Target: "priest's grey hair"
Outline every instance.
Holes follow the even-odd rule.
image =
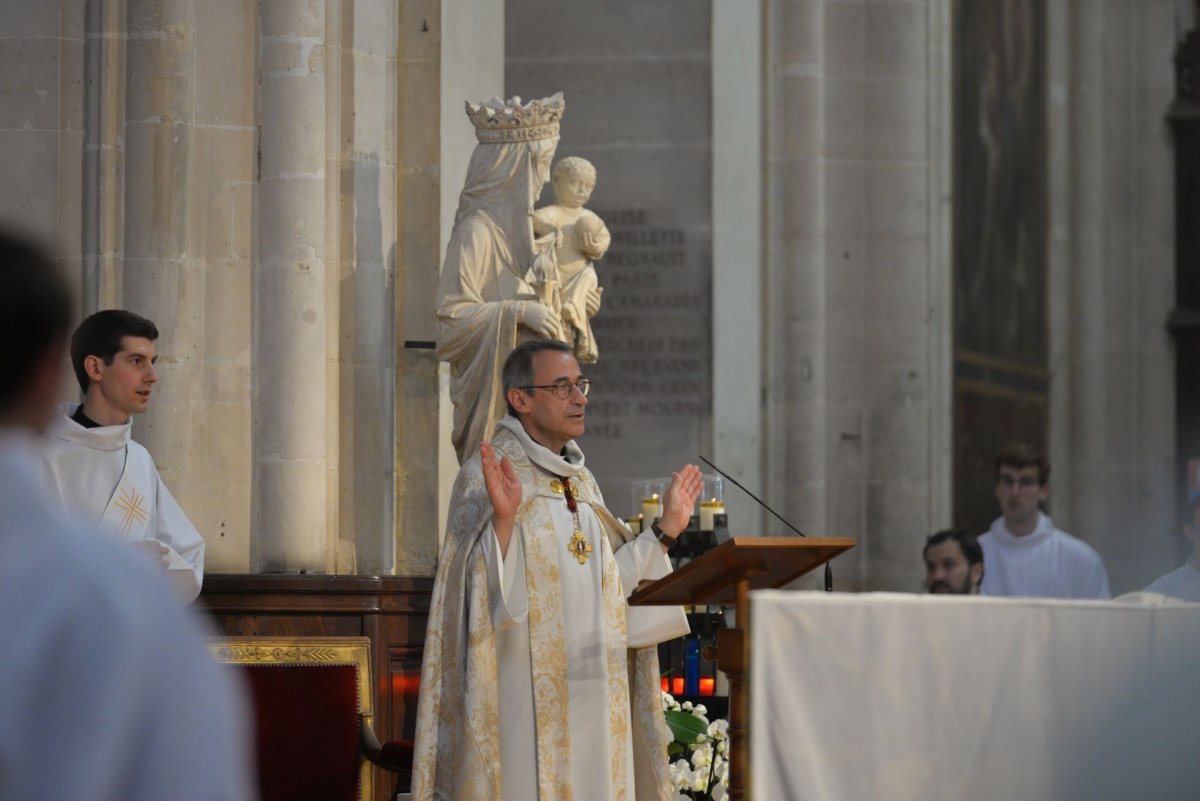
[[[537,339],[524,342],[516,347],[507,357],[502,368],[502,384],[509,415],[516,417],[518,413],[507,400],[509,389],[527,387],[535,383],[533,361],[536,354],[543,351],[552,351],[572,353],[571,347],[562,341],[550,339]]]

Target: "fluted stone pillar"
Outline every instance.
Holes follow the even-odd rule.
[[[123,249],[124,176],[125,20],[125,4],[122,0],[86,3],[83,79],[83,181],[82,204],[79,214],[82,232],[82,262],[79,269],[81,310],[85,313],[114,306]]]
[[[89,5],[88,32],[87,140],[84,203],[87,261],[82,280],[85,313],[114,306],[150,317],[158,326],[159,381],[148,412],[135,418],[133,435],[151,451],[164,481],[207,541],[206,569],[212,572],[247,569],[250,534],[250,282],[254,120],[253,83],[240,77],[254,75],[254,10],[231,0],[201,4],[175,0],[131,0]]]
[[[1175,475],[1174,370],[1172,346],[1165,324],[1174,299],[1173,156],[1164,118],[1175,91],[1171,44],[1180,33],[1179,5],[1172,0],[1147,0],[1137,3],[1073,1],[1047,4],[1049,282],[1051,363],[1050,456],[1052,466],[1050,508],[1057,524],[1096,547],[1105,560],[1113,593],[1139,589],[1174,565],[1175,503],[1185,477]]]
[[[183,0],[127,0],[124,145],[124,247],[121,271],[111,277],[114,304],[152,319],[158,328],[159,379],[148,411],[134,419],[134,437],[152,453],[160,472],[185,508],[191,505],[192,465],[188,456],[195,444],[190,405],[194,387],[203,380],[192,369],[203,266],[192,251],[189,239],[194,198],[191,182],[194,175],[195,23],[192,4]]]
[[[327,171],[328,181],[338,183],[339,219],[337,250],[337,309],[353,309],[353,314],[341,313],[337,322],[339,359],[337,487],[338,572],[345,572],[348,550],[353,543],[356,573],[383,575],[393,572],[395,561],[395,428],[396,347],[395,308],[397,213],[397,5],[385,3],[361,3],[343,7],[340,17],[337,93],[341,101],[335,108],[354,107],[354,115],[339,117],[340,135],[327,137],[334,151]]]
[[[330,504],[325,463],[328,452],[328,391],[326,285],[326,144],[325,3],[321,0],[306,2],[264,2],[261,6],[261,139],[258,257],[254,277],[254,374],[253,378],[255,533],[251,548],[251,567],[260,572],[293,571],[322,572],[327,569],[326,531]]]
[[[920,547],[928,532],[950,523],[948,472],[949,440],[933,433],[950,426],[947,297],[949,262],[945,240],[948,206],[939,200],[951,144],[932,127],[945,121],[948,0],[925,3],[881,3],[856,0],[772,0],[766,4],[764,99],[765,150],[764,397],[764,479],[769,501],[801,529],[816,535],[855,535],[859,546],[838,561],[836,580],[840,588],[918,590],[921,579]],[[778,524],[767,520],[766,531],[783,533]]]

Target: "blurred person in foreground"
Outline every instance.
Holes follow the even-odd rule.
[[[926,567],[926,588],[929,593],[940,594],[978,594],[984,571],[983,552],[975,537],[962,529],[950,529],[937,532],[928,538],[924,548],[923,555]]]
[[[165,578],[139,554],[93,535],[88,527],[63,518],[37,485],[37,435],[51,420],[73,303],[65,284],[43,252],[8,233],[0,232],[0,364],[6,379],[0,386],[0,639],[7,651],[0,663],[0,798],[10,801],[252,801],[251,753],[242,697],[231,673],[210,660],[200,621],[176,601]]]

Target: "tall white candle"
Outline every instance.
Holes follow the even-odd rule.
[[[717,514],[725,514],[725,508],[723,502],[718,500],[705,500],[700,503],[700,530],[704,532],[714,531],[715,526],[713,517]]]
[[[642,514],[647,524],[655,519],[661,517],[662,511],[662,506],[660,497],[656,492],[648,497],[644,497],[642,501]]]

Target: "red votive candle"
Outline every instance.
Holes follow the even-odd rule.
[[[684,678],[680,676],[681,677],[673,677],[671,681],[672,691],[672,695],[681,696],[684,692]]]
[[[670,692],[670,686],[669,679],[664,675],[661,679],[661,688],[663,692],[668,693]]]
[[[714,694],[715,686],[715,677],[699,677],[699,694],[702,696],[711,696]]]

